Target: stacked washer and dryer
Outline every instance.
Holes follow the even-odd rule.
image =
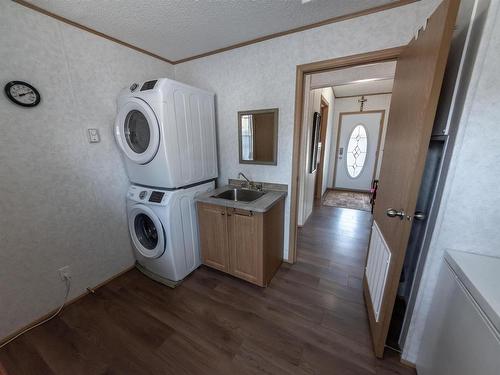
[[[123,153],[125,165],[131,185],[127,194],[127,206],[129,229],[139,269],[149,276],[168,285],[173,285],[184,278],[201,264],[195,198],[198,194],[213,190],[215,186],[214,179],[218,176],[214,103],[214,94],[203,90],[168,79],[157,79],[133,85],[120,93],[118,100],[118,112],[115,124],[115,138]]]

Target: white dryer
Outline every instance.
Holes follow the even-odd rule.
[[[120,93],[118,100],[118,112],[115,123],[115,134],[116,140],[125,157],[125,164],[130,182],[137,184],[172,189],[182,187],[216,178],[218,174],[214,106],[214,94],[173,80],[163,78],[132,85]]]
[[[139,268],[149,276],[168,285],[183,279],[201,264],[199,246],[196,208],[194,199],[197,195],[214,189],[214,181],[192,187],[170,191],[131,185],[127,195],[127,206],[129,229],[137,261]]]

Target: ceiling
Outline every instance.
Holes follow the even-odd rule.
[[[315,0],[306,1],[296,0],[150,0],[146,1],[134,0],[73,0],[69,1],[53,0],[18,0],[19,3],[28,3],[54,14],[174,62],[256,39],[324,21],[383,6],[395,6],[408,2],[396,0]]]
[[[354,83],[343,85],[337,86],[333,86],[334,95],[338,98],[345,97],[357,96],[377,94],[386,93],[391,93],[393,85],[394,79],[385,79],[382,80]]]
[[[315,89],[327,87],[332,87],[336,97],[357,96],[392,92],[393,81],[396,67],[396,61],[390,61],[378,63],[361,65],[343,69],[332,70],[320,73],[311,74],[311,89]]]

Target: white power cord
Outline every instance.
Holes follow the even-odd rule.
[[[32,326],[27,328],[5,342],[0,345],[0,349],[2,348],[14,340],[35,328],[40,326],[51,320],[57,316],[61,311],[64,307],[67,301],[71,288],[71,279],[70,277],[65,275],[64,279],[66,283],[66,292],[65,294],[64,301],[57,311],[49,317],[36,324]]]

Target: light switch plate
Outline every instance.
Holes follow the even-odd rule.
[[[89,143],[99,143],[100,141],[100,137],[98,129],[94,128],[89,128],[88,131]]]

